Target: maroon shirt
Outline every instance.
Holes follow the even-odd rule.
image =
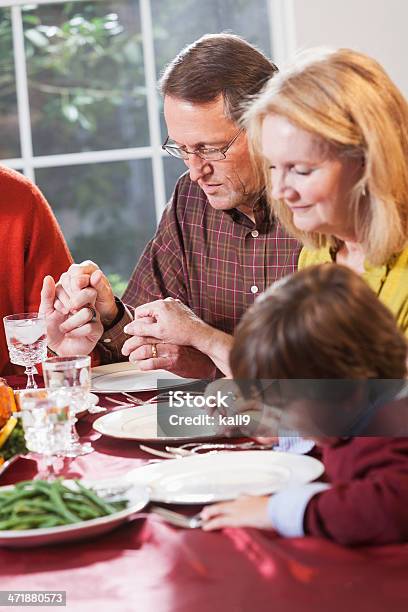
[[[192,182],[187,172],[179,179],[172,197],[163,214],[155,236],[147,245],[135,269],[122,299],[125,304],[134,307],[158,299],[168,297],[178,298],[187,305],[205,322],[227,333],[232,333],[244,312],[254,302],[255,298],[277,279],[296,271],[300,245],[295,239],[289,237],[277,220],[272,217],[264,199],[260,199],[254,210],[255,223],[236,209],[224,212],[211,207],[206,196],[197,183]],[[122,332],[123,326],[129,319],[125,318],[102,337],[109,342],[103,348],[116,353],[110,360],[122,359],[119,349],[126,337]]]
[[[324,448],[322,458],[331,488],[314,496],[309,502],[305,516],[305,532],[311,535],[325,537],[345,545],[384,544],[408,541],[408,438],[376,437],[359,437],[340,441],[334,446]]]

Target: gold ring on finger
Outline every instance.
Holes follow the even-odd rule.
[[[97,312],[95,308],[90,304],[87,304],[86,307],[90,312],[92,316],[89,322],[95,322],[97,319]]]

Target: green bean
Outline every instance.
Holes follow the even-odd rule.
[[[38,498],[25,502],[28,508],[45,510],[49,512],[55,512],[55,509],[51,502]]]
[[[8,497],[6,501],[2,504],[0,499],[0,510],[2,511],[19,499],[28,498],[34,497],[37,494],[33,491],[29,491],[23,490],[22,491],[18,491],[15,495]]]
[[[55,510],[59,513],[66,519],[68,523],[74,523],[80,520],[78,516],[72,512],[68,510],[60,494],[59,489],[60,483],[57,481],[51,483],[48,487],[43,483],[39,481],[36,484],[38,489],[48,495],[50,500],[55,506]]]
[[[26,481],[21,481],[18,483],[14,485],[14,489],[20,490],[28,487],[31,488],[35,482],[31,480],[24,480]]]
[[[92,511],[97,513],[98,517],[99,516],[103,515],[100,506],[98,506],[80,492],[69,494],[63,494],[63,498],[67,505],[72,501],[76,503],[80,503],[81,505],[89,507]]]
[[[13,507],[12,511],[13,515],[30,514],[44,514],[43,510],[41,509],[36,508],[29,505],[25,502],[19,501]]]
[[[98,518],[104,515],[99,512],[96,512],[90,508],[86,506],[79,503],[69,502],[68,507],[78,514],[82,519],[89,519]]]
[[[0,493],[0,530],[18,530],[54,527],[98,518],[119,511],[126,507],[126,502],[116,502],[108,503],[92,491],[83,486],[80,482],[76,481],[76,489],[72,489],[64,485],[60,479],[51,483],[40,481],[26,481],[18,483],[12,491]]]
[[[60,517],[54,517],[50,516],[47,520],[46,519],[42,525],[42,528],[48,528],[57,526],[61,526],[62,524]]]
[[[75,481],[81,492],[103,510],[108,514],[111,514],[117,511],[115,507],[97,496],[94,492],[84,487],[79,481]]]
[[[28,529],[36,527],[41,527],[44,522],[48,517],[45,515],[41,516],[34,516],[21,518],[21,517],[10,518],[9,520],[2,523],[0,523],[0,529]],[[26,525],[26,527],[22,527],[21,525]]]

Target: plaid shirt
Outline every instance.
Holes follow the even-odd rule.
[[[255,223],[236,209],[229,211],[215,210],[209,203],[204,193],[196,183],[192,182],[187,172],[178,181],[174,193],[163,214],[155,236],[147,245],[135,269],[122,299],[124,303],[133,308],[145,303],[165,297],[177,298],[187,305],[205,322],[227,333],[232,333],[243,314],[261,292],[278,279],[296,270],[300,246],[295,239],[288,236],[277,220],[271,218],[264,199],[260,199],[254,210]],[[128,310],[119,322],[103,335],[102,362],[123,360],[120,349],[127,336],[122,331],[124,326],[132,317]]]

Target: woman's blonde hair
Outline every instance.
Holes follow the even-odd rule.
[[[327,145],[334,154],[361,158],[363,169],[362,177],[353,188],[349,211],[353,218],[357,239],[363,246],[367,259],[374,265],[382,265],[406,246],[408,238],[408,103],[380,65],[373,59],[361,53],[346,49],[333,50],[319,48],[301,52],[291,66],[268,81],[262,92],[251,101],[242,121],[248,131],[253,157],[262,165],[270,204],[284,226],[307,246],[317,247],[337,245],[336,236],[300,232],[294,225],[291,211],[282,200],[274,200],[271,196],[271,178],[266,161],[262,156],[261,133],[263,122],[266,116],[273,114],[285,117],[293,124],[307,131]]]

